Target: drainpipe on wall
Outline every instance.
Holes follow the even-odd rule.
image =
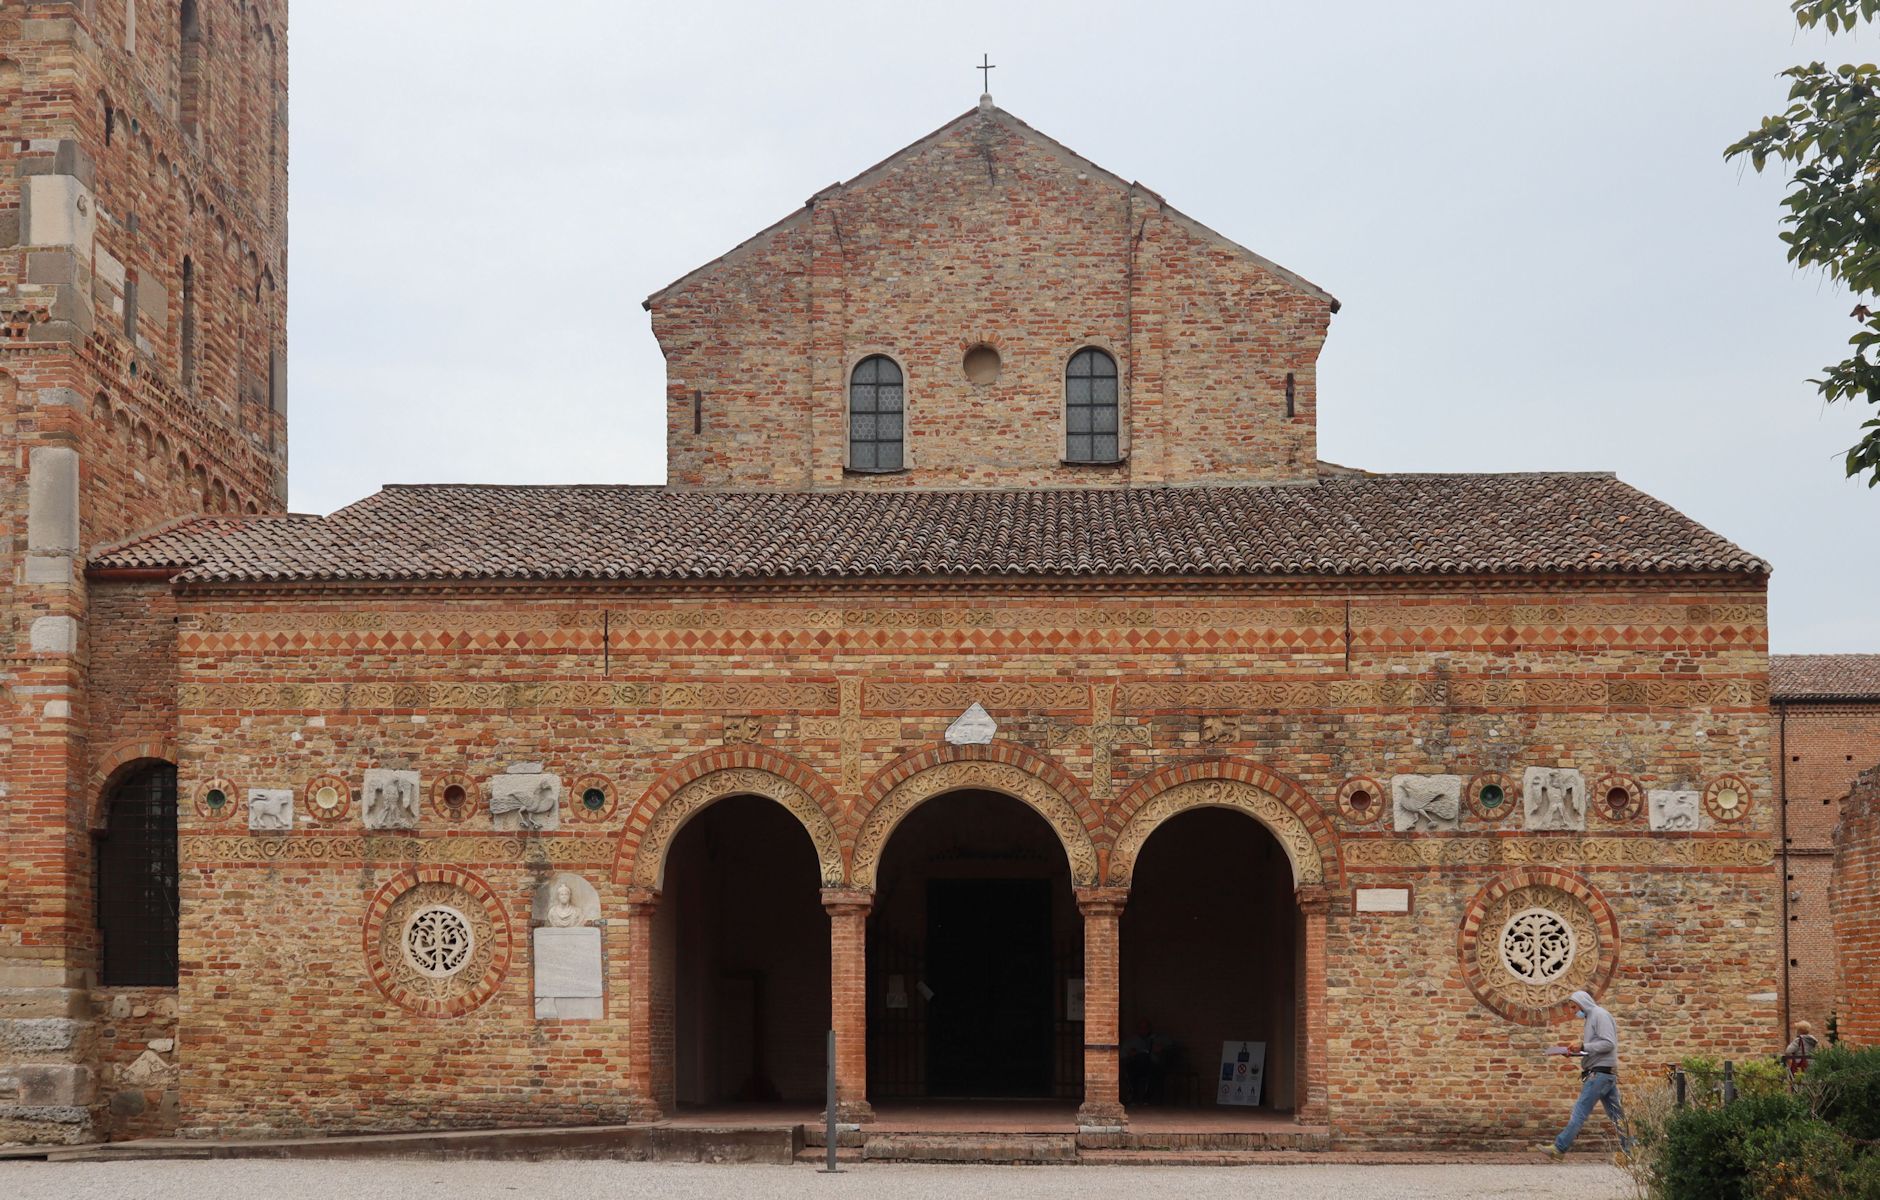
[[[1778,764],[1782,939],[1782,1027],[1780,1038],[1786,1040],[1792,1027],[1790,989],[1791,978],[1790,937],[1790,894],[1791,876],[1789,868],[1788,807],[1786,785],[1788,758],[1786,751],[1786,727],[1787,705],[1786,701],[1777,701],[1779,759]]]

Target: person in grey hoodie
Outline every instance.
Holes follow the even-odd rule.
[[[1596,1104],[1601,1104],[1620,1135],[1622,1152],[1628,1154],[1632,1151],[1632,1140],[1627,1132],[1617,1078],[1617,1033],[1614,1018],[1585,991],[1574,991],[1569,998],[1584,1021],[1581,1041],[1568,1045],[1568,1051],[1581,1055],[1582,1088],[1567,1125],[1547,1148],[1550,1157],[1558,1159],[1570,1149]]]

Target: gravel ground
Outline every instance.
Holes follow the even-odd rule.
[[[73,1163],[0,1162],[0,1195],[15,1200],[326,1200],[403,1200],[525,1197],[529,1200],[667,1200],[873,1198],[920,1200],[991,1198],[1022,1200],[1139,1200],[1160,1195],[1202,1200],[1269,1196],[1297,1200],[1623,1200],[1631,1194],[1623,1173],[1598,1163],[1554,1165],[1270,1166],[1224,1168],[1020,1167],[861,1165],[831,1177],[806,1166],[727,1166],[570,1161],[536,1163],[374,1160]]]

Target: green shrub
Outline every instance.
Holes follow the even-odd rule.
[[[1751,1172],[1758,1164],[1752,1157],[1761,1148],[1777,1145],[1801,1144],[1804,1136],[1791,1130],[1778,1135],[1775,1128],[1811,1119],[1806,1104],[1794,1095],[1780,1093],[1741,1099],[1730,1107],[1709,1105],[1687,1108],[1668,1121],[1657,1163],[1658,1183],[1664,1200],[1759,1200]],[[1761,1131],[1753,1145],[1750,1134]]]
[[[1852,1158],[1852,1148],[1836,1129],[1799,1108],[1792,1117],[1774,1124],[1750,1128],[1742,1136],[1742,1151],[1748,1174],[1748,1193],[1760,1200],[1839,1200],[1846,1195],[1844,1185]]]
[[[1870,1144],[1880,1141],[1880,1046],[1856,1050],[1841,1046],[1830,1046],[1817,1053],[1803,1077],[1803,1091],[1815,1113],[1851,1138]]]

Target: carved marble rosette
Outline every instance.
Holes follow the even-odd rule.
[[[509,921],[495,893],[481,878],[465,870],[444,867],[405,872],[382,886],[369,907],[364,937],[368,975],[387,998],[409,1011],[427,1016],[455,1016],[480,1006],[501,985],[511,958]]]
[[[1483,1004],[1509,1020],[1524,1024],[1541,1024],[1556,1018],[1573,990],[1600,994],[1616,966],[1617,926],[1610,907],[1590,885],[1576,876],[1546,868],[1508,872],[1489,884],[1470,901],[1459,933],[1458,946],[1469,987]]]

